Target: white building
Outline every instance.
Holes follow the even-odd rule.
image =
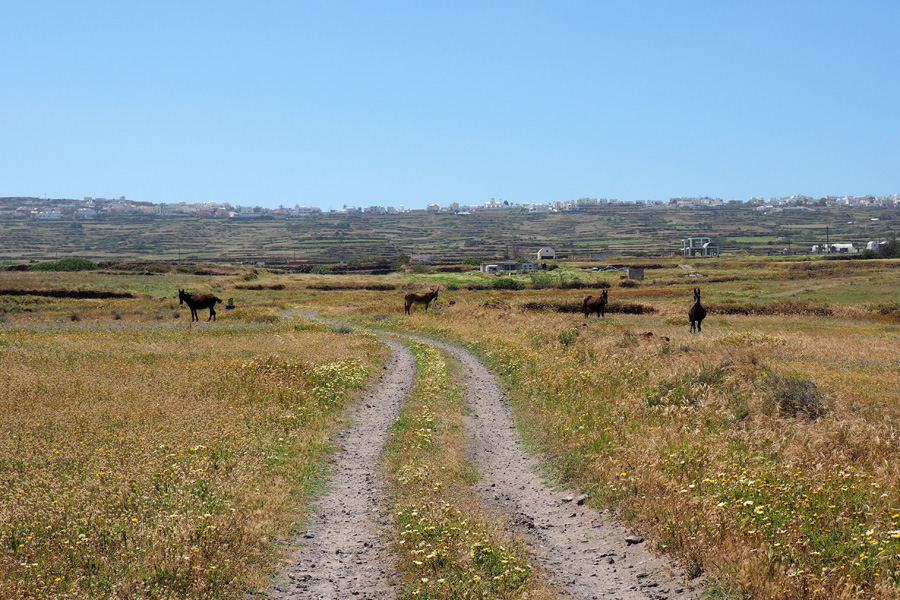
[[[538,261],[556,258],[555,250],[550,247],[543,247],[537,251],[536,256]]]
[[[852,254],[857,252],[852,243],[837,243],[818,246],[813,246],[813,252],[838,253],[843,253]]]

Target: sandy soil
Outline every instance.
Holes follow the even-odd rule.
[[[548,582],[561,598],[580,600],[681,600],[700,596],[692,585],[685,584],[679,570],[669,562],[650,553],[639,536],[633,536],[621,523],[587,506],[577,491],[554,488],[538,475],[538,462],[523,449],[497,380],[477,358],[459,347],[417,337],[452,354],[461,364],[461,381],[465,381],[472,412],[467,418],[471,457],[482,475],[477,489],[487,505],[506,517],[513,532],[522,537],[534,553],[540,569],[548,573]],[[401,343],[386,337],[380,337],[394,352],[378,384],[365,397],[350,428],[341,439],[342,451],[335,462],[329,483],[330,493],[316,504],[314,520],[306,533],[293,542],[299,547],[295,562],[286,571],[269,595],[281,599],[339,600],[349,598],[394,598],[390,584],[391,562],[377,529],[385,524],[384,507],[379,505],[381,485],[376,479],[376,460],[388,436],[388,429],[412,386],[415,370],[413,355]]]

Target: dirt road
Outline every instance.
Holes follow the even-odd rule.
[[[538,476],[538,463],[523,449],[497,380],[477,358],[459,347],[418,337],[414,338],[448,351],[462,365],[461,374],[472,410],[466,424],[470,440],[470,457],[477,465],[481,476],[477,489],[486,504],[506,517],[513,532],[525,540],[558,597],[579,600],[679,600],[698,597],[698,591],[684,583],[679,570],[664,559],[651,555],[641,537],[632,535],[622,524],[587,506],[576,490],[555,489]],[[392,598],[390,559],[377,533],[384,512],[378,505],[380,485],[375,476],[375,463],[387,436],[388,430],[412,384],[416,369],[412,355],[400,342],[381,336],[394,352],[379,384],[366,396],[350,428],[341,439],[342,450],[335,464],[329,486],[332,491],[316,505],[316,520],[301,539],[298,558],[274,589],[272,596],[281,599],[339,600],[349,598]]]

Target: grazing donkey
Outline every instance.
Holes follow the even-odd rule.
[[[197,309],[209,308],[210,316],[206,321],[215,320],[216,314],[214,307],[216,303],[222,303],[222,300],[212,294],[205,294],[201,295],[191,294],[187,294],[183,289],[178,289],[180,305],[186,303],[191,311],[192,321],[199,321],[197,313]]]
[[[690,306],[688,315],[691,325],[691,333],[695,333],[695,325],[696,327],[696,333],[700,333],[702,321],[706,317],[707,313],[706,309],[701,305],[700,288],[695,288],[694,293],[694,299]]]
[[[438,289],[433,288],[431,292],[425,293],[409,293],[405,295],[405,310],[406,314],[410,314],[410,309],[413,304],[424,304],[426,313],[430,303],[438,297]]]
[[[584,300],[582,308],[585,318],[588,318],[592,312],[596,312],[598,317],[605,318],[605,312],[608,302],[608,290],[604,289],[600,296],[589,296]]]

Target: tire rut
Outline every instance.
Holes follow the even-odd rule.
[[[295,539],[292,545],[297,547],[291,566],[284,570],[280,579],[267,595],[279,600],[345,600],[349,598],[386,599],[395,596],[388,582],[391,562],[379,540],[378,528],[385,525],[382,506],[383,485],[377,475],[377,462],[389,434],[389,430],[413,384],[416,365],[411,351],[397,340],[378,337],[392,348],[392,355],[378,383],[366,393],[352,416],[353,425],[340,435],[338,451],[327,482],[329,493],[314,502],[311,521],[306,531]]]

